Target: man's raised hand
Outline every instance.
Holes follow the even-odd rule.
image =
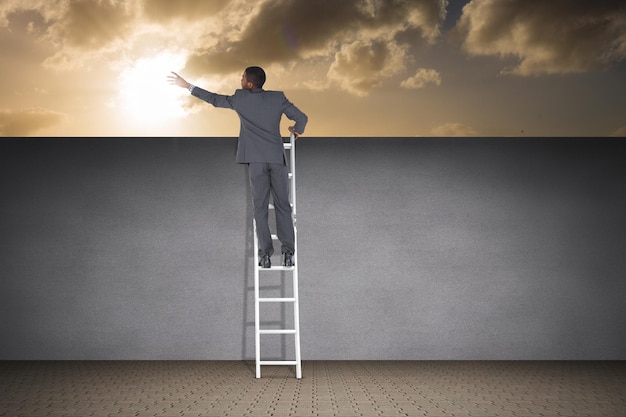
[[[170,73],[174,75],[168,75],[167,79],[170,84],[179,86],[183,88],[189,89],[190,85],[190,83],[189,83],[176,73],[173,71]]]

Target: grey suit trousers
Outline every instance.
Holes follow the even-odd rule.
[[[281,252],[294,254],[295,250],[294,245],[294,231],[291,206],[289,200],[289,187],[288,168],[285,164],[263,163],[256,163],[252,162],[248,164],[250,185],[259,246],[259,256],[266,254],[273,255],[274,249],[268,222],[270,192],[272,196],[276,218],[276,233],[281,243]]]

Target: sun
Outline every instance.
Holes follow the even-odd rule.
[[[184,117],[186,113],[182,101],[181,89],[167,83],[166,78],[170,71],[183,67],[185,60],[183,56],[169,53],[161,53],[154,56],[136,60],[132,66],[120,74],[120,89],[118,98],[119,108],[123,111],[128,123],[138,129],[149,132],[175,119]]]

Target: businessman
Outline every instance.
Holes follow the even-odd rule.
[[[282,265],[287,266],[294,266],[294,230],[292,218],[292,211],[289,201],[289,186],[288,171],[280,128],[280,122],[283,114],[296,123],[288,129],[297,138],[303,133],[309,118],[285,97],[282,91],[269,91],[262,88],[267,78],[263,68],[252,66],[245,69],[241,79],[241,89],[237,89],[233,95],[228,96],[210,92],[191,84],[174,72],[168,77],[169,83],[188,89],[192,95],[216,107],[232,109],[237,113],[240,119],[240,131],[235,162],[248,165],[250,186],[252,195],[259,247],[259,267],[271,268],[271,256],[274,250],[268,223],[268,208],[271,193],[275,207],[277,236],[281,243]]]

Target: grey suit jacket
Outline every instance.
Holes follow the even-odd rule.
[[[287,99],[284,93],[280,91],[266,91],[257,87],[251,90],[239,89],[231,96],[222,95],[210,92],[196,86],[192,91],[192,95],[205,101],[216,107],[234,109],[240,118],[240,133],[238,143],[236,159],[237,163],[263,162],[285,164],[286,160],[280,129],[280,123],[283,113],[288,118],[296,122],[294,130],[302,135],[309,118]]]

